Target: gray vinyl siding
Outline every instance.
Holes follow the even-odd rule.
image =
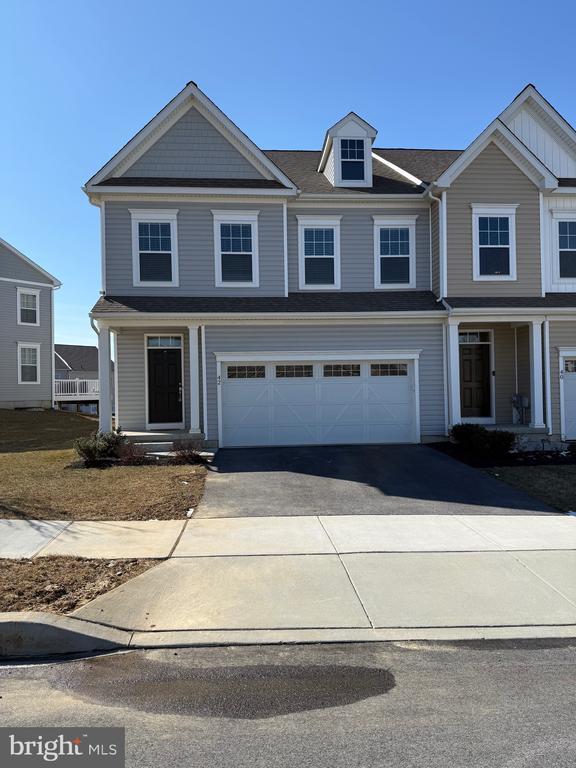
[[[299,292],[298,265],[298,215],[312,215],[316,217],[341,215],[340,232],[341,291],[356,292],[374,291],[374,225],[373,216],[388,216],[417,215],[416,226],[416,290],[430,290],[430,248],[429,209],[354,208],[344,208],[339,210],[335,207],[322,209],[312,208],[292,208],[288,206],[288,250],[289,272],[289,292]]]
[[[439,216],[439,204],[433,201],[430,211],[430,242],[431,260],[432,290],[436,296],[440,296],[440,239]]]
[[[576,348],[576,320],[574,321],[550,321],[550,353],[551,385],[552,425],[554,434],[559,435],[561,430],[560,407],[559,347],[569,347]]]
[[[218,440],[216,365],[216,353],[244,352],[337,351],[382,350],[380,351],[422,349],[419,366],[421,431],[423,435],[441,435],[445,432],[442,324],[396,325],[300,325],[292,323],[288,326],[206,326],[208,440],[213,442]]]
[[[183,393],[185,430],[190,428],[190,391],[189,338],[188,329],[176,326],[171,328],[143,328],[134,329],[122,328],[118,329],[116,338],[117,348],[117,359],[118,403],[117,414],[118,422],[124,431],[146,431],[147,408],[146,397],[145,334],[167,335],[174,334],[182,334],[184,347],[183,368]],[[198,388],[200,403],[200,417],[203,412],[202,374],[201,370],[202,354],[200,343],[198,353],[200,369]]]
[[[126,295],[251,296],[256,295],[265,296],[284,295],[283,207],[281,203],[254,202],[247,204],[184,202],[157,204],[139,200],[134,202],[107,202],[105,208],[106,282],[108,295]],[[178,209],[177,219],[179,271],[179,287],[133,287],[131,209],[143,208],[150,209],[155,207],[159,209]],[[215,270],[213,217],[212,210],[228,210],[232,212],[259,211],[258,224],[260,288],[228,288],[215,286]]]
[[[131,166],[122,175],[129,177],[250,178],[263,178],[262,174],[206,119],[196,109],[192,107]]]
[[[528,296],[541,294],[539,190],[518,167],[494,144],[490,144],[462,173],[447,192],[448,278],[448,296]],[[517,281],[473,281],[472,213],[471,203],[504,204],[519,204],[516,213],[516,247]]]
[[[20,280],[32,282],[46,283],[50,282],[46,275],[28,263],[8,249],[0,243],[0,277]]]
[[[52,355],[51,288],[34,288],[39,291],[40,326],[17,325],[17,287],[32,287],[22,284],[0,281],[0,407],[50,407],[52,403]],[[40,343],[40,384],[18,384],[18,342]],[[22,265],[22,273],[27,274],[28,265],[19,258],[17,266]],[[38,280],[38,272],[33,274]]]

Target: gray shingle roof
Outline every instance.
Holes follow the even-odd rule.
[[[433,293],[428,291],[401,291],[379,292],[351,292],[318,293],[312,292],[293,293],[286,297],[208,297],[174,296],[167,297],[151,296],[106,296],[99,299],[92,311],[99,314],[114,313],[134,314],[139,312],[152,313],[182,313],[191,314],[214,313],[268,313],[325,312],[387,312],[410,311],[444,311],[444,307],[436,299]]]
[[[93,371],[98,371],[98,350],[96,346],[71,345],[61,344],[54,344],[55,352],[59,354],[55,356],[55,366],[56,370]],[[68,364],[69,369],[58,356],[58,355]]]
[[[374,148],[373,151],[377,154],[419,178],[426,183],[434,181],[462,154],[463,150],[429,149],[387,148]]]
[[[455,309],[462,308],[493,308],[497,309],[504,308],[563,308],[572,309],[576,312],[576,293],[550,293],[543,297],[539,296],[525,297],[449,297],[444,300],[449,306]]]

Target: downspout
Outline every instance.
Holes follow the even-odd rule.
[[[93,317],[90,317],[90,324],[93,330],[96,334],[98,337],[100,333],[98,328],[97,325],[96,325]]]
[[[51,386],[51,398],[52,402],[51,404],[52,410],[56,408],[55,366],[55,324],[54,301],[54,292],[60,288],[60,285],[50,287],[51,329],[51,377],[52,381]]]

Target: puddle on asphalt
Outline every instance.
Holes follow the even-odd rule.
[[[257,665],[206,667],[192,667],[163,663],[135,656],[123,655],[94,659],[82,664],[81,668],[54,679],[52,684],[91,702],[111,706],[123,706],[146,712],[243,719],[257,719],[346,705],[387,693],[395,686],[394,675],[387,670],[375,667],[334,665]]]

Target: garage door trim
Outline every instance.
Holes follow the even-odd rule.
[[[218,437],[219,447],[225,447],[223,442],[222,371],[222,365],[229,362],[251,363],[276,361],[280,362],[293,361],[297,362],[312,361],[316,362],[327,361],[392,361],[413,361],[414,379],[415,435],[420,439],[420,395],[419,372],[419,359],[422,349],[395,349],[391,350],[363,350],[352,352],[348,350],[312,351],[292,351],[288,352],[270,351],[236,352],[214,352],[217,365],[217,405]]]
[[[571,439],[567,437],[566,412],[564,382],[564,377],[565,359],[576,358],[576,348],[558,347],[559,357],[560,400],[560,423],[561,439]]]

